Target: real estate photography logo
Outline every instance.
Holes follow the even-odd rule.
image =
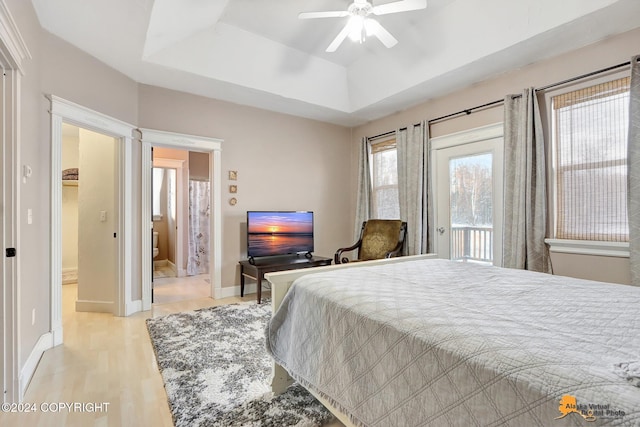
[[[621,418],[625,415],[624,411],[611,408],[610,404],[596,404],[592,403],[584,404],[579,404],[575,396],[569,395],[563,395],[559,402],[559,406],[558,408],[561,415],[554,419],[561,419],[569,415],[574,413],[580,416],[585,420],[589,422],[593,422],[600,418],[605,418],[609,419],[614,418]]]

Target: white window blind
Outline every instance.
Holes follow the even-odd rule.
[[[377,219],[398,219],[400,216],[399,209],[398,186],[397,161],[396,140],[393,138],[371,144],[371,172],[373,192],[373,217]]]
[[[628,112],[629,100],[629,78],[623,78],[552,97],[553,127],[556,155],[556,192],[557,196],[556,217],[556,238],[563,239],[622,242],[628,240],[627,205],[626,201]]]

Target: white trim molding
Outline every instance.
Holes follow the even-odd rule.
[[[219,298],[215,298],[218,299],[232,297],[239,297],[241,294],[241,287],[238,285],[235,286],[223,287],[220,289]],[[246,285],[245,283],[244,296],[257,293],[257,283],[251,283]]]
[[[0,203],[2,210],[0,228],[0,242],[3,249],[10,247],[21,249],[20,191],[19,191],[21,131],[21,77],[25,74],[22,64],[25,59],[30,59],[31,55],[17,25],[4,0],[0,0],[0,66],[4,75],[0,114],[2,122],[0,144]],[[22,253],[18,252],[16,258],[6,258],[3,253],[0,263],[0,292],[3,296],[0,306],[0,321],[2,325],[2,363],[0,363],[0,382],[3,388],[2,402],[19,402],[23,399],[24,389],[21,383],[21,374],[20,363],[22,359],[21,326],[21,305],[22,299],[20,283],[20,274]]]
[[[76,307],[85,311],[96,311],[103,312],[108,305],[114,315],[125,316],[132,292],[133,234],[133,211],[132,188],[133,182],[132,159],[133,155],[132,136],[135,127],[124,122],[53,95],[46,96],[51,102],[51,188],[51,244],[50,248],[51,294],[51,332],[54,338],[54,346],[63,343],[62,318],[62,264],[61,260],[62,236],[62,168],[61,164],[62,150],[62,126],[63,122],[117,138],[117,166],[115,176],[117,184],[117,194],[119,209],[117,229],[118,240],[117,281],[115,292],[115,301],[109,304],[77,301]]]
[[[492,124],[472,129],[445,135],[433,138],[430,139],[430,146],[431,150],[436,150],[472,143],[498,138],[502,138],[504,133],[504,124],[502,122]]]
[[[553,239],[549,238],[544,240],[549,246],[550,252],[586,255],[629,258],[629,246],[628,242],[616,242],[594,241],[573,240],[563,239]]]
[[[77,300],[75,304],[75,308],[77,312],[85,312],[108,313],[114,313],[114,307],[117,303],[110,301],[103,301],[81,300]]]
[[[23,60],[32,58],[31,54],[19,30],[17,25],[4,1],[4,0],[0,1],[0,39],[9,55],[6,55],[7,59],[11,62],[11,67],[24,75],[22,64]]]
[[[142,151],[141,155],[142,191],[141,235],[142,301],[142,310],[151,310],[152,273],[151,240],[148,235],[150,226],[152,229],[151,182],[151,172],[152,158],[151,151],[152,147],[162,147],[209,153],[209,178],[211,185],[211,205],[210,228],[212,235],[210,242],[210,270],[211,295],[215,300],[222,297],[221,275],[222,253],[222,224],[221,191],[222,187],[221,154],[223,139],[198,136],[148,129],[139,129],[141,135]]]
[[[31,352],[20,372],[19,384],[20,396],[24,396],[26,390],[42,356],[46,350],[51,349],[54,345],[54,338],[52,333],[46,333],[41,335]]]

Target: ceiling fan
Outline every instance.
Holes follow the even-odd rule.
[[[325,52],[335,52],[348,35],[354,41],[364,42],[367,36],[376,36],[388,49],[397,44],[397,40],[379,23],[369,15],[382,15],[417,10],[426,8],[427,4],[427,0],[402,0],[376,6],[373,6],[369,0],[354,0],[347,10],[343,11],[307,12],[300,13],[298,19],[331,18],[350,17],[348,22],[342,30],[327,48]]]

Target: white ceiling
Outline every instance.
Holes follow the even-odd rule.
[[[396,47],[387,49],[374,37],[361,44],[346,40],[334,54],[324,52],[348,18],[297,20],[298,13],[305,11],[343,10],[350,4],[348,0],[32,0],[41,24],[47,30],[141,83],[159,86],[266,109],[351,126],[373,120],[509,70],[569,51],[640,26],[640,0],[428,0],[428,9],[376,17],[398,40]],[[374,5],[387,3],[391,0],[374,0]]]

